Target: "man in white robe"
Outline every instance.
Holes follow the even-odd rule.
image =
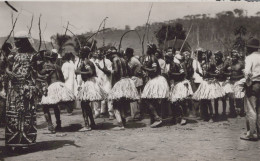
[[[111,91],[112,87],[112,79],[111,75],[107,73],[107,74],[103,72],[100,68],[107,68],[107,70],[112,71],[112,63],[109,59],[105,58],[101,52],[99,50],[96,54],[97,59],[95,61],[95,65],[97,66],[96,71],[98,78],[100,84],[106,92],[107,93],[109,93]],[[109,114],[109,119],[114,119],[114,117],[112,101],[103,100],[101,103],[101,110],[100,112],[102,115],[106,113],[107,109]]]

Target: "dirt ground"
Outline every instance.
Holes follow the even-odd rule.
[[[169,122],[162,127],[153,129],[149,127],[149,118],[140,121],[127,123],[126,130],[122,131],[114,131],[110,130],[115,126],[116,121],[110,121],[106,118],[100,118],[96,119],[99,129],[88,132],[77,132],[82,126],[83,120],[80,109],[76,109],[73,116],[67,116],[66,112],[62,112],[62,121],[63,131],[55,134],[48,134],[46,129],[47,125],[41,112],[39,112],[37,121],[38,129],[37,144],[32,146],[28,149],[21,151],[17,151],[11,152],[6,150],[4,146],[4,128],[0,128],[0,157],[3,160],[28,161],[32,160],[43,161],[61,160],[65,161],[70,160],[85,160],[90,161],[105,160],[116,160],[120,161],[127,160],[154,160],[193,161],[197,160],[201,161],[208,160],[239,160],[260,161],[260,142],[252,142],[244,141],[239,139],[240,135],[245,131],[245,118],[238,117],[233,119],[211,123],[194,119],[189,121],[190,123],[184,126],[170,124]]]

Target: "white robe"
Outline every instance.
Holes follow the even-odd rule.
[[[65,82],[65,86],[71,90],[73,92],[74,92],[74,88],[75,76],[75,69],[73,61],[68,61],[70,62],[65,62],[62,66],[62,72],[64,76]]]
[[[107,93],[109,93],[112,87],[112,81],[111,76],[108,76],[102,71],[98,68],[96,68],[96,71],[98,79],[100,84]],[[112,63],[111,61],[107,59],[101,60],[96,59],[95,62],[96,63],[98,63],[101,68],[104,68],[104,64],[108,70],[112,71]]]

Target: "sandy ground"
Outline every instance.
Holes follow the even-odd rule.
[[[81,128],[83,121],[81,112],[78,108],[72,116],[67,116],[65,112],[62,113],[62,120],[63,132],[52,134],[48,134],[46,129],[47,125],[44,121],[42,112],[39,113],[37,122],[38,126],[38,131],[37,144],[29,148],[22,151],[17,151],[11,152],[6,150],[4,146],[4,128],[0,128],[0,157],[4,160],[26,161],[35,160],[39,161],[42,160],[46,161],[57,160],[85,160],[90,161],[105,160],[116,160],[120,161],[127,160],[167,160],[180,161],[184,160],[188,161],[199,160],[239,160],[260,161],[260,142],[254,142],[244,141],[239,139],[240,135],[245,131],[245,119],[240,117],[212,123],[200,121],[195,119],[189,121],[190,123],[184,126],[170,124],[169,122],[162,127],[154,129],[149,127],[149,119],[145,119],[137,122],[128,122],[125,131],[114,131],[110,130],[115,126],[116,121],[110,121],[106,118],[99,118],[95,120],[100,129],[87,132],[76,132]]]

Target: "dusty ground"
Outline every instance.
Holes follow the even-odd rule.
[[[120,161],[127,160],[183,160],[191,161],[196,160],[239,160],[260,161],[260,142],[251,142],[240,140],[239,137],[245,130],[245,119],[240,117],[226,121],[222,121],[211,123],[195,120],[190,121],[191,123],[184,126],[167,124],[161,128],[150,129],[148,118],[138,122],[128,122],[126,131],[112,131],[111,128],[115,126],[116,121],[110,121],[106,119],[99,118],[95,120],[99,126],[100,130],[95,130],[83,133],[77,132],[83,122],[80,110],[75,110],[73,116],[67,116],[65,112],[62,115],[62,124],[64,128],[64,132],[53,134],[46,134],[46,124],[40,111],[38,118],[38,133],[37,144],[28,149],[26,149],[21,152],[8,152],[4,147],[4,129],[0,128],[0,157],[4,160],[27,161],[34,160],[43,161],[60,160],[66,161],[69,160],[116,160]]]

